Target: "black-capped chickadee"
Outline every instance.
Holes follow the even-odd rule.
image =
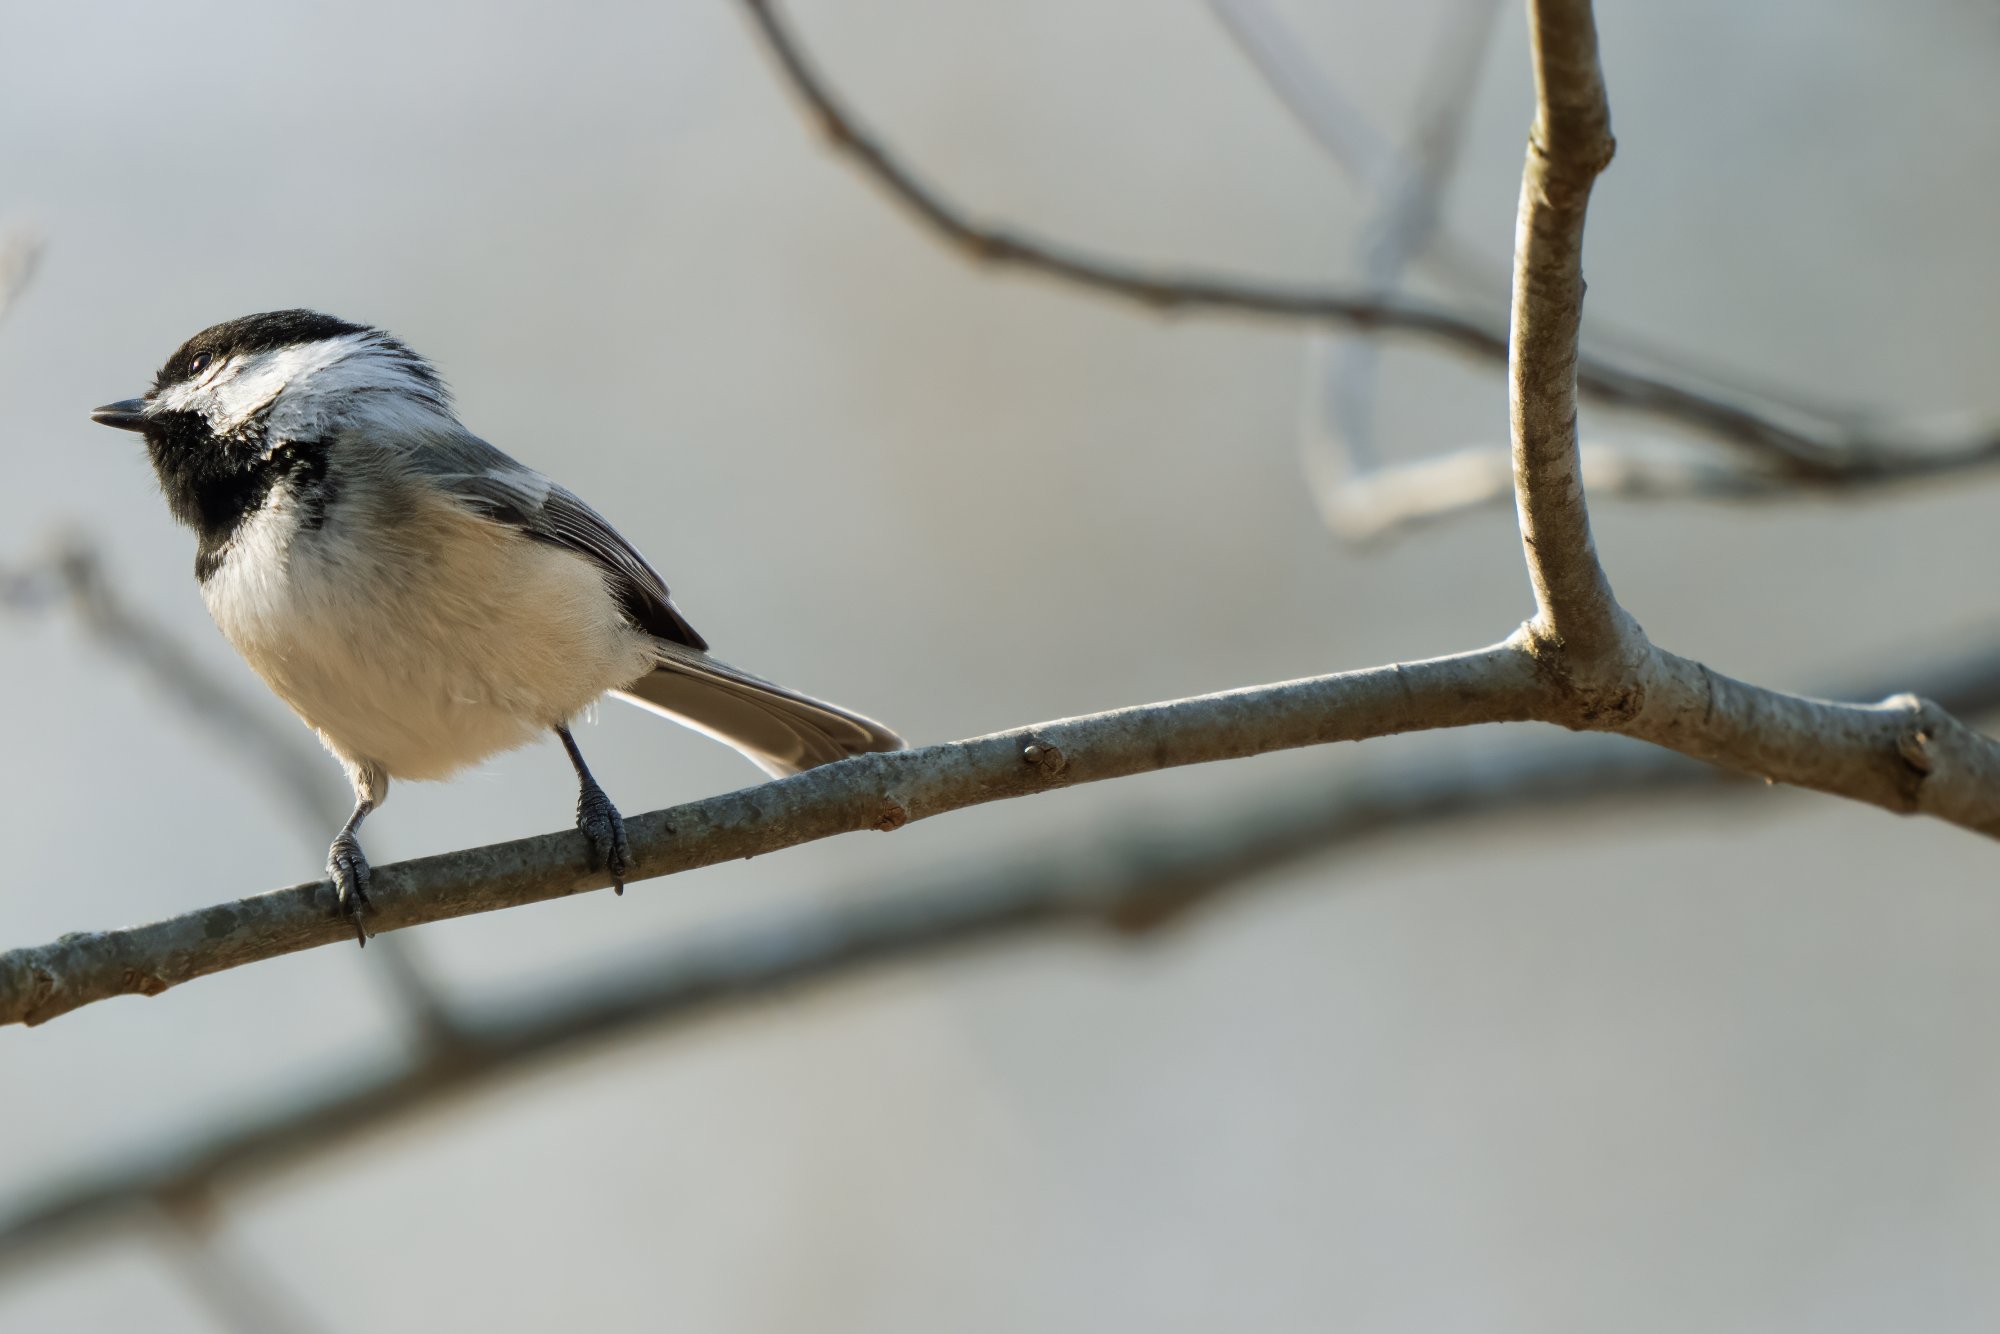
[[[145,396],[95,409],[93,421],[142,433],[170,510],[198,536],[195,572],[210,614],[229,641],[346,767],[357,804],[330,847],[327,870],[363,944],[368,868],[355,832],[395,779],[435,780],[552,731],[563,742],[580,784],[576,823],[621,890],[629,856],[621,817],[587,769],[568,723],[608,691],[731,745],[772,775],[785,775],[861,753],[900,749],[900,738],[876,722],[753,676],[712,658],[655,571],[602,517],[568,491],[473,435],[458,420],[436,369],[389,333],[306,310],[251,315],[203,330],[174,352]]]

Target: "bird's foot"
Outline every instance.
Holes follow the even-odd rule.
[[[370,867],[352,830],[343,830],[334,840],[329,850],[327,872],[335,887],[339,913],[350,921],[356,931],[358,943],[365,948],[368,933],[362,915],[373,910],[366,893],[370,877]]]
[[[623,895],[625,874],[629,866],[629,848],[623,818],[595,780],[585,779],[581,785],[577,808],[577,826],[590,841],[592,853],[591,868],[606,867],[613,877],[615,893]]]

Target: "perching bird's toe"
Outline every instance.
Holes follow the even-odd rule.
[[[629,867],[629,846],[622,816],[595,781],[586,780],[581,787],[577,807],[577,826],[590,841],[592,851],[591,868],[595,869],[601,866],[609,870],[613,878],[615,892],[622,895],[625,875]]]
[[[366,893],[371,874],[368,862],[352,830],[343,830],[334,840],[329,850],[327,872],[335,887],[339,913],[350,920],[356,931],[358,943],[365,948],[368,933],[362,915],[373,910]]]

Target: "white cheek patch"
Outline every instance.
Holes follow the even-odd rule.
[[[331,372],[350,360],[364,340],[362,335],[348,335],[337,338],[271,350],[233,361],[208,387],[203,411],[216,433],[227,435],[268,407],[272,409],[271,432],[287,438],[298,438],[299,430],[312,431],[319,426],[312,406],[319,393],[334,386],[327,382]]]
[[[236,357],[201,380],[172,387],[155,398],[158,410],[200,413],[219,437],[228,438],[261,413],[267,428],[264,437],[274,442],[312,438],[342,419],[385,413],[428,418],[441,410],[435,388],[365,334],[353,334]]]
[[[206,415],[206,406],[210,391],[208,382],[187,382],[174,385],[151,396],[155,410],[166,412],[197,412]]]

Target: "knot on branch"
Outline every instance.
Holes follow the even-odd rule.
[[[1551,208],[1561,212],[1582,212],[1596,179],[1609,167],[1615,154],[1616,140],[1607,132],[1552,135],[1537,123],[1530,134],[1529,155],[1538,168],[1530,177],[1536,195]]]
[[[148,996],[158,995],[169,989],[169,983],[152,973],[127,965],[121,970],[121,985],[127,992]]]
[[[1563,173],[1582,177],[1586,182],[1605,172],[1615,158],[1616,140],[1607,130],[1580,133],[1554,150],[1544,147],[1543,154],[1551,159],[1552,168]]]
[[[1894,740],[1899,766],[1900,780],[1897,785],[1912,810],[1917,808],[1919,790],[1936,767],[1937,757],[1934,748],[1939,732],[1938,706],[1919,696],[1907,693],[1894,696],[1884,701],[1884,707],[1901,713]]]
[[[1067,765],[1067,758],[1059,747],[1036,738],[1031,738],[1021,751],[1022,760],[1046,777],[1052,778],[1061,774]]]
[[[33,966],[26,971],[25,984],[22,989],[26,1003],[22,1008],[30,1016],[37,1014],[55,997],[58,989],[58,978],[45,967]],[[32,1016],[28,1022],[35,1022]]]
[[[1645,711],[1646,689],[1636,682],[1609,684],[1580,684],[1571,679],[1562,695],[1563,724],[1577,730],[1623,732]]]
[[[1529,657],[1551,700],[1547,720],[1576,730],[1621,731],[1638,718],[1646,706],[1643,654],[1652,648],[1640,635],[1638,647],[1622,640],[1608,652],[1586,656],[1575,651],[1564,638],[1537,620],[1525,623],[1512,639]]]
[[[885,796],[873,825],[874,829],[881,832],[891,832],[900,828],[908,822],[909,814],[905,805],[893,796]]]
[[[1899,737],[1898,750],[1903,761],[1914,771],[1922,775],[1927,775],[1931,772],[1934,762],[1929,752],[1932,733],[1920,727],[1905,732]]]

